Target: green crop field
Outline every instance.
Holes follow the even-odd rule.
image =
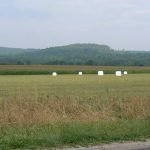
[[[97,71],[101,70],[105,71],[105,74],[115,74],[113,73],[117,70],[125,71],[125,70],[132,74],[149,73],[150,73],[150,67],[138,67],[132,66],[134,67],[116,66],[74,66],[76,65],[72,66],[64,65],[65,66],[59,65],[0,65],[0,75],[34,75],[50,74],[54,71],[56,71],[60,74],[76,74],[80,71],[83,71],[84,74],[97,74]]]
[[[97,75],[86,75],[82,76],[74,75],[58,75],[57,77],[53,77],[50,75],[16,75],[0,76],[0,149],[33,148],[62,147],[60,146],[84,145],[104,143],[133,140],[144,140],[150,138],[150,74],[135,74],[119,77],[115,77],[115,75],[106,75],[102,77],[98,77]]]

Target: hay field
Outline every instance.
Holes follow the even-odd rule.
[[[60,75],[56,77],[53,77],[49,75],[35,75],[31,76],[27,75],[10,76],[0,76],[0,149],[30,148],[45,147],[51,147],[69,145],[84,145],[100,143],[105,143],[114,141],[135,140],[141,140],[150,138],[150,74],[142,74],[136,75],[137,74],[120,77],[116,77],[113,75],[106,75],[103,77],[99,77],[96,75],[86,75],[82,76],[72,75]]]

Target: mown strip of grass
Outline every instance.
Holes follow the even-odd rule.
[[[0,70],[0,75],[37,75],[48,74],[51,72],[45,71],[39,71],[25,70]]]
[[[52,74],[53,71],[41,70],[37,71],[39,70],[0,70],[0,75],[42,75],[46,74],[44,75]],[[62,71],[64,70],[60,71],[55,71],[59,74],[78,74],[79,71],[82,71],[84,75],[85,74],[97,74],[97,71],[94,71],[90,70],[92,71],[88,70],[86,71],[84,70],[85,71],[80,70],[76,71],[78,70],[72,71],[73,70],[68,71],[70,70],[64,71],[66,70]],[[131,74],[139,74],[146,73],[150,73],[150,70],[129,70],[128,73]],[[104,70],[105,74],[113,74],[116,72],[113,70]]]
[[[32,75],[41,74],[50,74],[54,71],[58,72],[60,74],[76,74],[80,71],[83,71],[84,74],[97,74],[97,71],[101,70],[105,71],[105,74],[114,74],[116,70],[127,71],[131,74],[144,73],[150,73],[150,67],[140,67],[132,66],[134,67],[120,66],[73,66],[55,65],[0,65],[0,75],[20,75],[27,75],[34,74]]]
[[[9,126],[0,128],[0,149],[4,149],[3,150],[7,149],[26,148],[36,148],[43,147],[41,148],[52,147],[59,147],[67,145],[73,146],[78,145],[87,145],[92,144],[108,143],[113,142],[133,140],[134,141],[139,140],[143,140],[149,138],[150,138],[150,120],[144,121],[136,120],[128,121],[130,120],[122,121],[124,120],[116,122],[96,123],[89,123],[91,122],[86,123],[78,122],[80,123],[75,122],[69,123],[60,123],[53,125],[39,125],[27,127],[15,127]]]

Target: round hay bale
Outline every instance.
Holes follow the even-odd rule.
[[[124,75],[127,75],[129,73],[126,71],[124,71]]]
[[[98,71],[98,76],[104,76],[104,71]]]
[[[53,72],[52,75],[53,76],[57,76],[57,72]]]
[[[119,76],[117,77],[122,76],[122,72],[120,71],[116,71],[116,76]]]
[[[84,74],[81,72],[79,72],[78,75],[81,76]]]

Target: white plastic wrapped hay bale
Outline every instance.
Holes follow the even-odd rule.
[[[116,75],[117,77],[122,76],[122,72],[120,71],[116,71]]]
[[[81,72],[79,72],[78,75],[81,76],[84,74]]]
[[[104,71],[98,71],[98,76],[104,76]]]
[[[124,71],[124,75],[127,75],[129,73],[126,71]]]
[[[53,72],[52,75],[53,76],[57,76],[57,72]]]

